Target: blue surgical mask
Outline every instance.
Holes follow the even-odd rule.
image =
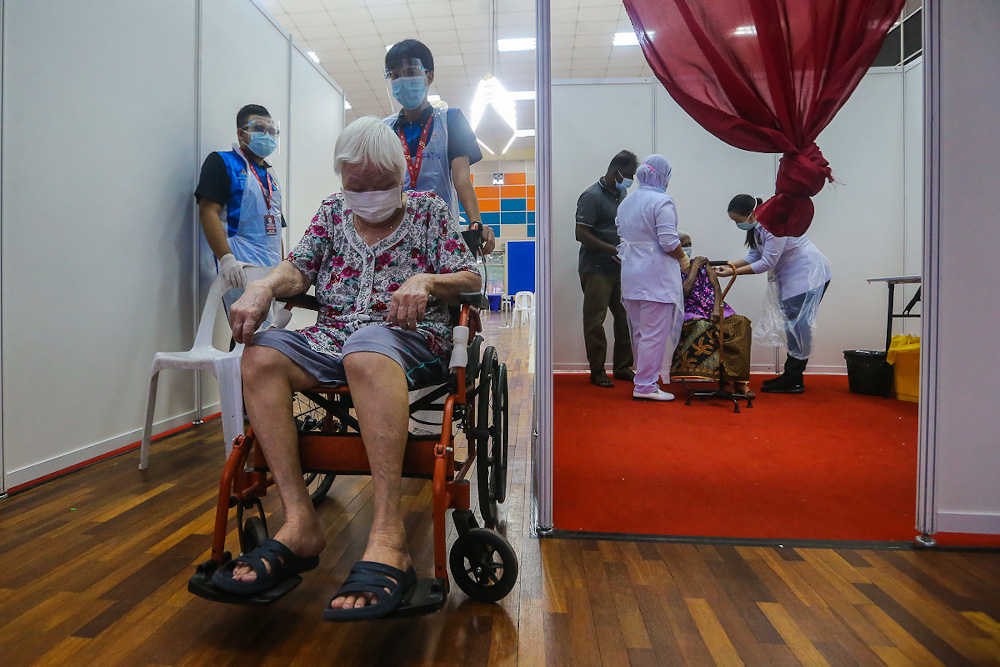
[[[416,109],[421,105],[425,97],[427,88],[425,76],[400,77],[392,81],[392,91],[395,98],[404,108],[409,110]]]
[[[625,178],[623,174],[619,170],[618,175],[622,177],[622,181],[620,183],[621,186],[626,189],[630,188],[633,184],[633,179],[629,178]]]
[[[736,225],[740,230],[747,231],[754,229],[758,223],[755,221],[748,221],[740,223],[736,223]]]
[[[690,246],[686,246],[688,247],[682,247],[682,249],[688,258],[689,259],[691,259],[693,254],[692,247]]]
[[[266,132],[251,132],[248,146],[249,150],[259,157],[265,158],[275,151],[277,144],[277,139]]]

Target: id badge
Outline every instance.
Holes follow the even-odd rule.
[[[276,218],[274,215],[264,215],[265,229],[267,235],[277,235],[278,231],[277,229]]]

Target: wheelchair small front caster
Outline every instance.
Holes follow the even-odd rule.
[[[451,573],[458,587],[473,599],[485,602],[496,602],[510,593],[516,582],[518,574],[518,563],[516,554],[507,540],[496,531],[484,528],[473,528],[466,534],[459,537],[452,547],[449,559]]]

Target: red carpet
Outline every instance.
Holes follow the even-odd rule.
[[[612,390],[591,386],[586,374],[556,374],[555,379],[554,524],[557,529],[572,531],[749,538],[856,540],[911,540],[915,535],[918,411],[916,404],[849,393],[845,376],[807,376],[807,392],[797,396],[759,394],[752,408],[735,415],[731,404],[716,399],[684,405],[685,390],[676,384],[667,388],[679,398],[668,404],[631,401],[632,383],[618,381]],[[996,537],[941,536],[940,544],[1000,544]],[[760,377],[751,382],[758,389]]]

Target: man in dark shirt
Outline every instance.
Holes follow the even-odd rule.
[[[613,373],[616,379],[630,380],[635,377],[631,368],[633,356],[626,312],[621,301],[621,267],[616,246],[620,243],[615,222],[618,206],[622,201],[638,167],[637,156],[633,153],[624,149],[613,158],[605,175],[581,194],[578,200],[576,216],[576,238],[581,244],[578,269],[584,295],[583,316],[584,336],[592,383],[601,387],[613,387],[613,382],[605,370],[607,346],[604,324],[609,307],[612,313],[614,334]]]
[[[495,233],[491,228],[482,226],[478,201],[471,180],[470,167],[483,157],[473,130],[461,110],[456,108],[444,110],[432,107],[427,96],[428,87],[434,80],[433,57],[428,47],[417,40],[405,39],[393,45],[385,55],[385,77],[391,86],[393,95],[403,108],[398,113],[384,120],[399,135],[406,155],[408,168],[404,178],[404,191],[433,191],[446,202],[457,221],[459,201],[469,219],[470,227],[480,227],[483,234],[483,252],[490,253],[495,245]]]

